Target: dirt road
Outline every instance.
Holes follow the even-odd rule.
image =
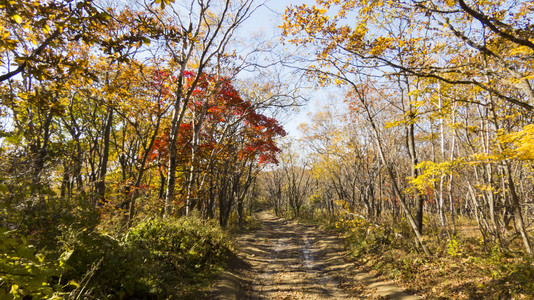
[[[225,278],[222,282],[222,299],[374,299],[421,299],[417,297],[407,295],[397,288],[378,281],[366,273],[358,272],[352,263],[348,262],[342,248],[342,242],[339,238],[320,231],[314,226],[305,225],[272,216],[266,213],[258,215],[263,227],[251,233],[241,235],[238,240],[238,256],[234,261],[230,272],[226,273]]]

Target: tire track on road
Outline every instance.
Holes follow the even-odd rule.
[[[342,240],[334,236],[320,231],[316,226],[304,225],[278,218],[266,213],[262,213],[257,216],[262,224],[262,228],[255,231],[242,234],[238,239],[238,253],[237,258],[239,267],[231,275],[239,280],[236,295],[228,297],[220,297],[225,299],[374,299],[416,299],[420,298],[403,293],[401,289],[382,283],[366,273],[357,271],[353,264],[347,261],[342,245]]]

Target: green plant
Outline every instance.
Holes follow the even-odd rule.
[[[72,288],[65,290],[73,295],[92,298],[125,297],[133,295],[147,297],[152,295],[144,277],[147,273],[148,268],[145,264],[145,259],[148,255],[141,249],[135,249],[127,247],[119,240],[107,235],[96,232],[74,231],[65,239],[63,248],[73,252],[66,262],[65,270],[62,277],[66,280],[76,280],[80,285],[77,289]]]
[[[458,256],[460,253],[460,248],[461,244],[459,238],[456,236],[451,236],[447,244],[448,254],[453,257]]]
[[[498,244],[495,244],[491,247],[490,252],[490,256],[491,260],[495,263],[501,263],[503,259],[505,254],[504,252]]]
[[[71,281],[64,286],[61,285],[61,275],[65,267],[65,263],[71,255],[71,251],[64,251],[59,258],[54,260],[46,259],[45,255],[37,252],[34,246],[28,243],[26,238],[20,235],[15,231],[9,231],[5,228],[0,228],[0,299],[19,299],[31,297],[33,299],[40,299],[51,298],[60,299],[62,295],[61,291],[63,287],[77,284]]]
[[[527,294],[534,295],[534,283],[532,279],[534,278],[534,266],[532,261],[528,258],[524,261],[514,264],[502,271],[506,271],[506,280],[509,281],[518,283],[515,293],[523,292]]]
[[[125,237],[125,243],[131,246],[144,248],[150,253],[152,257],[158,258],[172,266],[182,273],[193,277],[197,274],[199,270],[210,270],[218,265],[228,257],[230,253],[230,247],[229,238],[218,226],[213,223],[208,223],[195,217],[187,217],[175,220],[167,219],[151,219],[138,225],[130,230]]]

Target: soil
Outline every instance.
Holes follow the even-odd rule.
[[[367,273],[359,271],[346,255],[343,249],[343,242],[340,237],[321,231],[316,226],[300,224],[296,222],[275,217],[267,213],[260,213],[258,217],[261,223],[261,228],[252,232],[240,234],[237,238],[238,251],[236,257],[232,260],[229,270],[224,273],[217,287],[220,299],[421,299],[420,297],[409,295],[399,288],[378,280]]]

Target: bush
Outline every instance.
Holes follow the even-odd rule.
[[[19,234],[15,231],[9,231],[4,228],[0,228],[0,299],[17,299],[30,298],[34,299],[47,298],[61,298],[61,287],[59,278],[64,268],[64,264],[71,254],[71,252],[65,252],[56,260],[46,260],[42,253],[38,253],[33,245],[28,244],[27,239]]]
[[[185,217],[176,220],[168,219],[152,219],[142,223],[130,230],[125,237],[125,243],[131,247],[147,250],[151,258],[173,271],[182,275],[182,279],[189,281],[195,281],[202,280],[204,276],[218,269],[231,254],[229,238],[214,222],[207,222],[195,217]]]
[[[94,232],[88,233],[83,231],[76,234],[72,234],[63,246],[73,252],[66,264],[66,269],[63,275],[64,281],[77,281],[77,289],[67,290],[72,298],[76,298],[80,296],[100,299],[114,297],[120,298],[127,297],[154,298],[144,277],[147,273],[150,264],[145,265],[145,259],[148,255],[141,250],[126,247],[121,241],[100,233]]]
[[[71,297],[100,298],[156,299],[167,298],[171,295],[184,295],[197,293],[196,289],[205,285],[206,280],[214,276],[222,266],[230,254],[228,237],[213,223],[206,222],[194,217],[187,217],[179,219],[152,219],[142,222],[128,231],[121,240],[99,233],[84,233],[72,234],[65,246],[73,251],[71,257],[67,262],[67,270],[64,274],[65,280],[78,280],[79,287],[70,291]]]
[[[460,253],[461,243],[460,239],[456,236],[453,235],[449,240],[447,244],[448,254],[453,257],[458,256]]]
[[[73,227],[63,228],[63,234],[53,249],[45,254],[38,252],[21,233],[0,228],[0,299],[7,299],[59,299],[64,298],[97,299],[161,299],[176,296],[186,297],[198,294],[220,270],[231,254],[229,237],[213,222],[208,222],[195,217],[186,217],[178,219],[150,219],[132,228],[121,238],[115,238],[99,232]]]
[[[60,241],[66,230],[86,230],[91,231],[95,228],[99,221],[99,215],[88,197],[78,196],[72,199],[67,199],[51,195],[39,201],[31,201],[26,199],[18,198],[21,195],[7,195],[5,196],[0,194],[0,226],[10,228],[16,228],[19,235],[27,237],[29,242],[39,249],[45,251],[56,251]]]
[[[336,228],[346,234],[345,246],[354,257],[362,257],[370,253],[375,253],[391,246],[394,241],[394,237],[392,229],[387,225],[383,224],[380,226],[370,223],[362,218],[352,218],[348,219],[340,219],[336,224]]]

